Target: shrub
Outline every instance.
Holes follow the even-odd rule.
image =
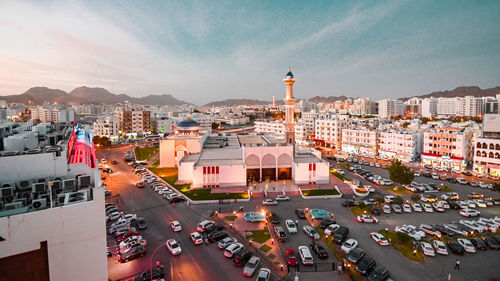
[[[397,204],[403,204],[404,201],[403,200],[401,196],[396,196],[394,199],[394,203]]]
[[[397,239],[402,242],[410,242],[412,239],[408,234],[400,232],[397,232],[396,235]]]
[[[377,195],[375,196],[374,197],[375,202],[380,203],[380,204],[384,203],[384,200],[382,196]]]
[[[418,202],[420,200],[420,196],[417,194],[412,194],[411,197],[410,197],[413,202]]]

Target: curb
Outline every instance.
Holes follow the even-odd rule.
[[[307,200],[312,199],[335,199],[342,198],[342,194],[343,195],[338,188],[339,187],[335,187],[335,188],[339,194],[340,195],[325,195],[311,196],[307,196],[303,195],[302,191],[299,187],[299,191],[300,195],[302,198]]]

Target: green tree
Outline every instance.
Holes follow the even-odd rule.
[[[394,204],[396,204],[400,205],[404,203],[404,202],[401,196],[396,196],[394,199]]]
[[[497,192],[500,192],[500,183],[496,182],[498,183],[494,183],[493,186],[493,190]]]
[[[413,202],[418,202],[420,200],[420,196],[417,194],[412,194],[410,197]]]
[[[414,172],[408,167],[402,164],[399,160],[395,159],[389,167],[387,168],[390,174],[390,179],[395,182],[403,185],[408,184],[409,184],[413,181],[414,177]]]
[[[94,136],[92,139],[95,146],[98,147],[107,147],[111,146],[111,142],[109,138],[107,137]]]

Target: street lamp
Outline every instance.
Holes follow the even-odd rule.
[[[152,265],[152,261],[155,254],[157,250],[163,246],[165,246],[167,245],[163,243],[161,244],[154,250],[152,256],[151,254],[150,263],[150,271],[151,281],[153,281],[153,276]]]

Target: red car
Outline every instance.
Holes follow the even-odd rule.
[[[287,262],[289,266],[293,267],[297,265],[297,262],[298,260],[295,254],[295,252],[293,248],[286,248],[286,250],[285,250]]]
[[[131,236],[136,236],[140,235],[138,231],[130,231],[126,233],[117,237],[117,241],[118,243],[122,241]]]

